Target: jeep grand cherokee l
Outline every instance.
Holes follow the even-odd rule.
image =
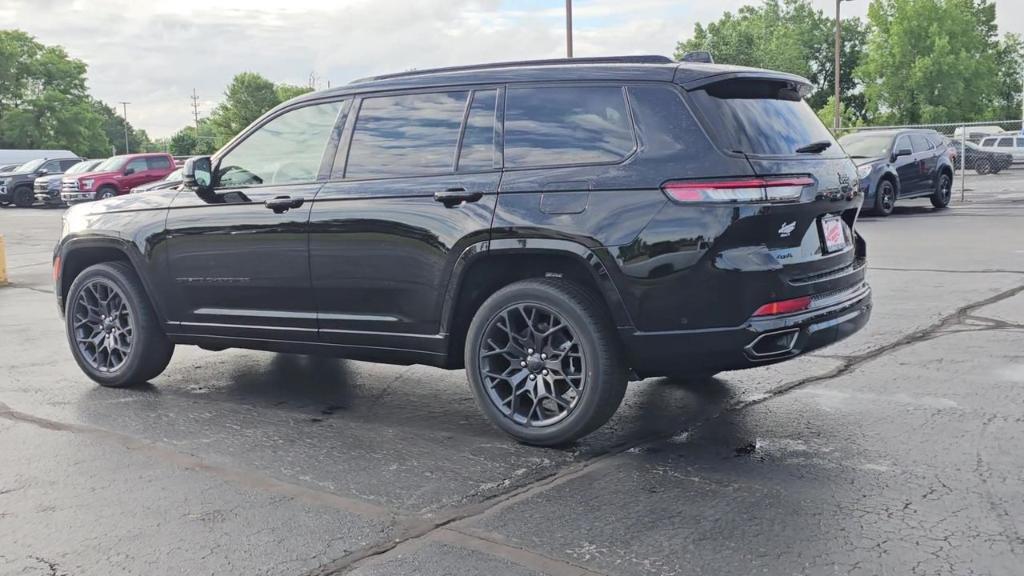
[[[182,188],[109,199],[68,209],[53,259],[56,291],[74,358],[89,377],[106,386],[128,386],[160,375],[177,344],[322,354],[361,360],[465,369],[480,408],[495,425],[521,441],[542,445],[564,445],[605,423],[619,406],[629,378],[713,373],[779,362],[835,342],[859,330],[870,318],[870,290],[865,281],[865,243],[854,230],[861,202],[855,167],[804,101],[810,83],[801,77],[763,70],[671,61],[659,56],[510,63],[395,74],[298,97],[268,112],[213,156],[188,160]]]

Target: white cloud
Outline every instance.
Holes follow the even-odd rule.
[[[200,96],[202,113],[209,114],[233,74],[247,70],[258,72],[275,81],[306,85],[311,71],[335,86],[368,74],[477,62],[554,57],[564,54],[563,0],[175,0],[171,2],[149,2],[134,0],[2,0],[0,20],[15,23],[47,44],[59,44],[88,63],[91,93],[110,104],[127,99],[129,120],[154,136],[165,136],[191,122],[190,96],[194,87]],[[691,33],[694,22],[707,22],[748,2],[741,0],[631,0],[576,0],[574,4],[576,56],[648,53],[671,54],[677,42]],[[1024,31],[1024,1],[997,0],[1001,28]],[[863,16],[869,0],[843,3],[843,14]],[[834,10],[833,0],[813,0],[827,14]]]

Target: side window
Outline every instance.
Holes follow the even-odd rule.
[[[458,166],[459,172],[485,171],[495,169],[495,148],[494,144],[495,128],[495,119],[497,90],[474,91],[464,132]]]
[[[898,137],[894,150],[895,151],[904,149],[908,149],[912,150],[910,139],[905,135]]]
[[[1013,138],[1000,138],[997,146],[1001,148],[1005,147],[1008,148],[1013,147]]]
[[[452,172],[468,91],[414,94],[368,98],[362,101],[353,132],[344,177],[354,179],[447,174]]]
[[[1016,147],[1019,148],[1024,148],[1024,138],[1018,138],[1020,137],[1016,138]]]
[[[921,134],[915,134],[917,133],[911,135],[911,139],[913,146],[915,152],[925,152],[932,149],[933,147],[929,141]]]
[[[326,146],[343,106],[347,105],[349,101],[338,101],[307,106],[286,112],[258,128],[219,160],[215,182],[218,188],[268,184],[283,184],[313,181],[317,179]]]
[[[167,157],[163,156],[155,156],[147,158],[147,162],[149,170],[166,170],[171,168],[171,161]]]
[[[125,167],[124,172],[126,173],[130,171],[133,173],[137,173],[145,171],[148,169],[146,158],[135,158],[130,161]]]
[[[541,166],[619,162],[635,149],[635,139],[622,88],[618,86],[557,86],[512,88],[507,91],[504,122],[504,158],[506,167],[537,167]]]
[[[995,138],[987,138],[982,142],[981,146],[986,147],[990,147],[994,146],[995,142]]]
[[[71,167],[80,161],[76,159],[67,159],[60,162],[60,172],[64,172]]]
[[[40,169],[48,171],[50,173],[60,172],[60,160],[50,160],[43,164]]]

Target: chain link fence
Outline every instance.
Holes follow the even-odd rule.
[[[970,185],[968,181],[982,177],[995,177],[1000,174],[1013,173],[1024,175],[1024,124],[1020,119],[1014,120],[907,125],[842,127],[835,132],[837,139],[849,134],[885,130],[920,129],[933,130],[943,137],[946,145],[950,147],[955,170],[955,186],[959,188],[960,200],[964,200]]]

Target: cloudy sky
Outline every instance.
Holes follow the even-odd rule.
[[[256,71],[275,81],[306,85],[314,73],[322,86],[341,84],[368,74],[479,62],[564,56],[564,1],[555,0],[0,0],[0,21],[34,34],[42,43],[59,44],[89,65],[89,84],[93,95],[110,103],[129,100],[128,115],[134,125],[146,129],[152,137],[167,136],[191,121],[190,95],[195,87],[205,116],[215,106],[231,76],[240,71]],[[574,0],[575,55],[579,56],[646,53],[671,55],[677,41],[690,35],[695,22],[706,22],[753,0]],[[1024,32],[1024,0],[996,0],[1000,31]],[[844,14],[864,16],[869,0],[854,0],[843,4]],[[833,0],[812,0],[829,14],[834,8]]]

